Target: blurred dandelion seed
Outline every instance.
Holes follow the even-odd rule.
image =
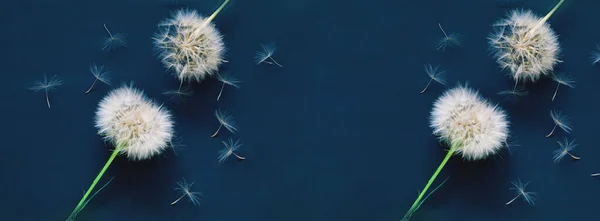
[[[186,182],[185,177],[181,182],[177,182],[178,187],[174,190],[178,190],[182,195],[177,199],[170,204],[170,205],[174,205],[179,202],[182,198],[187,197],[192,204],[195,205],[199,205],[199,198],[203,195],[199,192],[191,192],[190,190],[194,183],[195,182],[189,183]]]
[[[107,24],[103,24],[105,29],[109,36],[104,42],[102,46],[102,50],[109,51],[122,47],[123,47],[127,46],[126,35],[122,33],[118,33],[114,35],[110,32],[106,25]]]
[[[554,110],[553,109],[550,113],[550,115],[555,125],[551,131],[546,137],[548,137],[552,136],[556,128],[559,127],[564,131],[569,134],[572,129],[570,126],[569,118],[565,115],[564,116],[561,112]]]
[[[36,92],[37,92],[41,90],[44,90],[48,108],[51,108],[48,92],[51,91],[55,90],[56,88],[57,87],[63,84],[62,80],[56,75],[49,79],[47,77],[45,73],[44,75],[44,79],[41,81],[35,81],[34,86],[27,88]]]
[[[435,66],[435,67],[429,64],[427,65],[425,65],[425,71],[427,75],[428,75],[430,79],[429,81],[423,90],[420,92],[421,94],[425,92],[433,81],[435,81],[443,85],[446,85],[446,81],[444,76],[445,72],[443,71],[438,71],[439,66]]]
[[[268,44],[261,44],[262,50],[257,52],[255,58],[255,60],[257,64],[258,65],[262,63],[266,63],[272,65],[274,64],[280,67],[284,67],[278,63],[273,57],[273,55],[276,51],[276,47],[274,43],[270,43]],[[271,60],[269,61],[266,60]]]
[[[528,91],[522,86],[518,86],[520,87],[516,87],[511,90],[507,90],[501,91],[496,94],[501,95],[503,95],[507,97],[507,99],[512,97],[514,98],[528,95]]]
[[[193,91],[189,85],[183,86],[179,85],[181,86],[176,90],[171,90],[163,92],[162,94],[171,97],[168,99],[172,101],[176,100],[185,101],[185,99],[190,97],[193,95]]]
[[[85,93],[88,94],[92,90],[98,80],[108,85],[112,85],[111,84],[108,74],[110,73],[106,71],[105,71],[103,66],[97,66],[96,64],[92,64],[90,67],[90,71],[93,75],[95,78],[95,79],[92,84],[89,88]]]
[[[553,151],[554,156],[553,157],[554,164],[559,162],[567,155],[568,155],[574,160],[579,160],[580,158],[570,153],[570,151],[574,149],[578,144],[575,143],[575,140],[570,141],[566,138],[565,137],[564,142],[557,141],[560,147],[557,150]]]
[[[226,111],[223,111],[219,109],[215,110],[215,115],[220,124],[220,125],[216,131],[211,137],[213,137],[213,138],[217,136],[221,128],[224,127],[232,133],[236,133],[238,129],[235,123],[233,116],[229,115]]]
[[[524,201],[530,205],[535,205],[534,199],[533,196],[537,194],[534,192],[526,192],[525,190],[529,183],[523,183],[519,180],[511,182],[514,187],[510,189],[516,191],[517,196],[512,199],[505,204],[505,205],[509,205],[510,204],[518,198],[522,196],[524,200]]]
[[[451,33],[449,36],[442,27],[440,23],[438,23],[439,28],[442,32],[444,35],[444,37],[439,41],[438,45],[437,50],[440,50],[445,51],[446,47],[449,46],[453,45],[460,46],[461,44],[460,40],[459,39],[459,35],[454,33]]]
[[[590,59],[591,59],[592,65],[596,64],[596,63],[600,62],[600,45],[597,45],[596,47],[596,51],[592,52]]]
[[[233,155],[240,160],[245,160],[246,158],[239,155],[235,153],[243,144],[241,143],[239,139],[234,142],[232,138],[230,138],[226,141],[222,141],[225,147],[219,151],[219,155],[218,160],[219,163],[223,163],[226,159]]]
[[[217,100],[218,102],[222,94],[224,87],[226,84],[234,87],[239,89],[240,88],[239,83],[242,83],[234,77],[227,73],[223,74],[217,74],[217,79],[221,82],[223,83],[217,98]]]
[[[600,173],[595,173],[590,175],[593,177],[600,176]]]
[[[577,82],[568,77],[564,75],[553,75],[551,79],[557,83],[557,86],[553,95],[552,100],[553,102],[556,96],[560,85],[564,85],[571,88],[575,88],[574,83],[576,83]]]

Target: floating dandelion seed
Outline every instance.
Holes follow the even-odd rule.
[[[516,87],[511,90],[507,90],[501,91],[496,94],[500,95],[506,95],[508,99],[508,97],[515,97],[524,96],[528,95],[528,91],[523,86],[520,86]]]
[[[262,50],[257,52],[255,58],[256,63],[258,64],[265,63],[273,65],[274,64],[280,67],[284,67],[281,65],[272,57],[276,50],[276,47],[274,43],[270,43],[268,44],[261,44]]]
[[[554,110],[553,109],[550,113],[550,115],[555,125],[551,131],[546,137],[548,137],[552,136],[556,128],[559,127],[564,131],[569,134],[572,129],[570,126],[569,118],[565,115],[564,116],[561,112]]]
[[[438,71],[439,66],[433,66],[428,64],[428,65],[425,66],[425,71],[429,77],[430,79],[428,83],[425,87],[420,93],[424,93],[428,88],[432,82],[433,81],[435,81],[443,85],[447,84],[446,83],[444,76],[445,71]]]
[[[111,83],[108,74],[110,73],[106,71],[105,71],[103,66],[98,66],[94,64],[93,63],[90,67],[90,71],[93,75],[95,78],[95,79],[92,84],[89,88],[85,93],[88,94],[92,90],[98,80],[108,85],[112,84]]]
[[[595,173],[590,175],[593,177],[600,176],[600,173]]]
[[[533,196],[537,194],[534,192],[526,192],[525,190],[529,183],[523,183],[519,180],[511,182],[514,187],[509,189],[516,191],[517,196],[512,199],[505,204],[508,205],[512,203],[513,201],[522,196],[525,202],[529,204],[530,205],[535,205],[535,204]]]
[[[161,153],[170,146],[173,135],[173,123],[171,118],[171,114],[160,105],[156,104],[145,96],[142,92],[130,86],[124,86],[112,91],[105,97],[101,101],[96,112],[95,121],[95,125],[98,130],[98,134],[102,135],[104,139],[111,142],[115,147],[111,155],[83,197],[70,215],[68,219],[72,220],[83,208],[87,203],[87,198],[96,185],[118,154],[125,154],[129,160],[137,161],[142,160],[149,159]]]
[[[114,35],[110,32],[106,25],[107,24],[103,24],[106,31],[109,35],[102,45],[102,50],[109,51],[122,47],[123,47],[127,46],[126,35],[122,33],[118,33]]]
[[[239,139],[234,142],[230,137],[227,141],[223,141],[223,143],[225,147],[219,151],[219,155],[218,160],[219,163],[223,163],[229,156],[233,155],[239,159],[240,160],[245,160],[246,158],[239,155],[235,153],[243,144],[241,143]]]
[[[433,134],[439,137],[441,141],[451,146],[443,160],[429,180],[424,188],[403,218],[403,220],[408,220],[423,202],[423,198],[429,188],[453,154],[461,155],[464,160],[471,161],[484,159],[496,153],[507,143],[508,135],[508,122],[506,119],[506,114],[496,105],[492,105],[475,91],[465,86],[459,86],[449,90],[436,100],[431,115],[430,125],[433,130]]]
[[[59,86],[63,84],[62,80],[56,75],[49,79],[47,77],[45,73],[43,81],[36,81],[34,85],[34,86],[27,88],[36,92],[37,92],[41,90],[44,90],[48,108],[51,108],[48,92],[54,90]]]
[[[162,94],[165,95],[169,96],[171,101],[176,100],[185,101],[185,98],[188,98],[192,96],[193,95],[193,91],[191,87],[188,85],[184,86],[180,85],[180,87],[176,90],[171,90],[163,92]]]
[[[203,80],[208,76],[212,76],[217,72],[219,67],[224,61],[223,56],[225,52],[225,45],[221,35],[212,22],[219,12],[225,7],[229,0],[225,0],[217,10],[212,13],[209,17],[204,17],[200,15],[194,10],[180,10],[175,13],[169,18],[160,22],[159,26],[160,30],[154,35],[153,39],[155,47],[158,51],[158,57],[166,68],[173,71],[174,75],[182,82],[193,81],[199,82]]]
[[[574,160],[579,160],[580,158],[570,153],[570,151],[574,149],[577,145],[574,140],[570,141],[566,138],[565,137],[564,142],[557,141],[558,145],[559,143],[560,148],[552,152],[554,153],[553,159],[554,163],[558,163],[559,162],[567,155],[568,155]]]
[[[224,87],[226,84],[237,88],[240,88],[239,83],[242,82],[238,80],[229,74],[225,73],[227,74],[217,74],[217,79],[221,82],[223,83],[217,98],[217,100],[218,102],[222,94]]]
[[[445,32],[440,23],[438,23],[439,28],[442,32],[444,35],[444,37],[439,41],[438,45],[437,50],[440,50],[445,51],[446,47],[452,45],[460,46],[461,44],[460,40],[459,39],[459,35],[454,33],[452,33],[449,35]]]
[[[211,137],[216,137],[218,134],[221,128],[224,127],[232,133],[236,133],[238,129],[235,123],[233,116],[230,115],[229,116],[227,112],[223,111],[217,109],[216,111],[215,109],[215,115],[220,124],[220,125],[216,131]]]
[[[182,195],[177,199],[170,204],[174,205],[179,202],[182,198],[187,197],[189,200],[194,205],[199,205],[199,198],[202,197],[202,194],[198,192],[191,192],[190,190],[194,183],[195,182],[189,183],[186,182],[185,177],[181,182],[177,182],[178,187],[174,190],[178,190]]]
[[[595,46],[597,47],[596,51],[592,52],[591,56],[590,60],[591,58],[592,65],[596,64],[596,63],[600,62],[600,45]]]
[[[553,102],[556,96],[560,85],[564,85],[571,88],[575,88],[574,83],[577,81],[574,81],[570,78],[566,76],[562,75],[553,75],[552,77],[553,81],[557,82],[557,86],[553,95],[552,100]]]
[[[528,81],[535,82],[542,76],[549,75],[553,69],[554,65],[560,62],[557,57],[560,51],[560,47],[556,33],[550,27],[546,22],[565,0],[561,0],[545,17],[539,18],[530,11],[515,10],[510,13],[507,18],[501,20],[494,24],[496,28],[495,32],[488,37],[490,47],[494,50],[494,56],[501,68],[509,70],[515,82]]]

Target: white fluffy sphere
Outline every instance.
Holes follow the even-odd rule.
[[[153,36],[155,46],[159,53],[159,57],[164,65],[168,69],[172,69],[177,77],[181,81],[189,81],[193,80],[200,82],[208,76],[214,75],[218,70],[220,64],[224,62],[223,57],[225,50],[225,46],[220,33],[210,21],[193,10],[179,10],[170,17],[159,24],[160,31]]]
[[[122,148],[118,149],[120,152],[125,154],[131,160],[143,160],[148,159],[160,153],[168,147],[173,135],[173,123],[169,112],[144,96],[143,92],[128,86],[124,86],[110,92],[99,104],[96,114],[95,124],[98,129],[98,133],[111,142],[116,146],[122,143]]]
[[[540,23],[542,18],[535,16],[531,11],[513,10],[506,18],[499,21],[494,25],[496,29],[488,38],[490,46],[494,51],[494,56],[501,68],[509,70],[512,76],[515,81],[530,81],[535,82],[542,76],[549,75],[553,69],[554,65],[560,62],[558,55],[560,52],[560,47],[556,33],[550,27],[548,23],[544,22]]]
[[[433,129],[433,133],[438,136],[443,141],[450,145],[459,144],[457,151],[465,160],[478,160],[483,159],[497,152],[505,143],[508,137],[508,127],[509,123],[504,112],[496,106],[491,105],[487,101],[480,97],[478,93],[464,86],[459,86],[446,92],[435,102],[431,115],[431,120],[430,125]]]

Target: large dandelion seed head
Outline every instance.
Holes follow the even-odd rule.
[[[219,65],[224,62],[223,57],[225,50],[225,46],[220,33],[208,19],[200,15],[194,10],[179,10],[172,15],[172,17],[164,20],[159,24],[159,32],[155,34],[153,38],[155,46],[159,53],[159,57],[166,68],[171,69],[180,81],[195,81],[200,82],[208,76],[214,75],[218,70]]]
[[[443,141],[451,145],[458,145],[457,153],[467,160],[476,160],[483,159],[495,153],[505,144],[508,137],[508,123],[506,116],[502,110],[495,106],[490,105],[487,101],[480,97],[478,93],[464,86],[459,86],[446,92],[435,102],[431,115],[431,119],[430,126],[434,129],[433,133],[438,136]]]
[[[99,104],[96,114],[96,125],[99,134],[116,146],[123,146],[117,150],[126,155],[130,160],[141,160],[148,159],[160,153],[168,147],[173,135],[173,124],[170,113],[144,96],[142,92],[132,87],[124,86],[110,92]]]
[[[560,47],[556,33],[550,28],[549,24],[544,21],[530,11],[515,10],[510,13],[507,18],[502,19],[494,25],[496,30],[488,38],[490,46],[494,51],[494,56],[501,68],[509,70],[512,76],[515,81],[530,81],[534,82],[543,76],[549,75],[553,69],[554,65],[559,62],[558,55],[560,52]]]

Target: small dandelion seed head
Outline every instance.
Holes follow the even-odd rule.
[[[560,47],[556,33],[550,27],[548,23],[539,23],[543,20],[530,11],[514,10],[508,14],[508,17],[497,22],[494,26],[496,30],[488,38],[488,42],[499,65],[503,69],[509,70],[513,79],[519,82],[529,81],[534,82],[543,76],[549,75],[553,69],[554,65],[560,62],[558,55],[560,52]]]
[[[465,160],[478,160],[483,159],[495,153],[503,147],[508,137],[508,127],[509,123],[503,110],[496,106],[492,106],[487,101],[480,97],[478,93],[467,87],[459,85],[458,87],[449,90],[436,100],[432,111],[430,125],[433,129],[433,133],[438,136],[440,140],[445,142],[450,145],[459,144],[457,151]]]
[[[123,86],[112,91],[100,101],[96,114],[95,125],[98,129],[98,133],[116,146],[123,145],[119,150],[131,160],[141,160],[148,159],[163,152],[169,146],[173,136],[173,123],[169,112],[149,99],[140,91],[130,86]]]
[[[180,81],[195,81],[199,82],[203,80],[208,76],[212,76],[218,71],[219,65],[224,62],[223,57],[225,50],[225,45],[222,39],[222,36],[213,24],[207,18],[200,15],[194,10],[179,10],[172,15],[172,17],[162,21],[159,25],[160,30],[153,37],[155,47],[158,51],[158,55],[165,67],[172,70]]]

